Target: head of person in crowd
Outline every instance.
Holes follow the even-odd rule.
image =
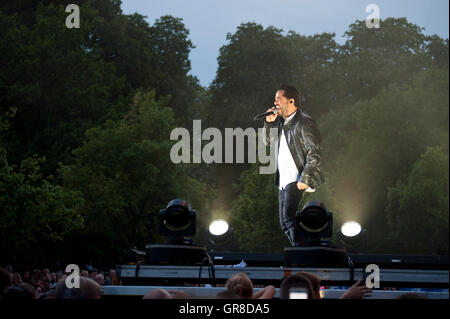
[[[143,297],[143,299],[190,299],[191,297],[182,291],[178,290],[167,290],[159,288],[158,288],[148,291]]]
[[[103,274],[97,274],[94,279],[100,286],[103,286],[105,281],[104,278]]]
[[[225,290],[220,292],[216,295],[216,299],[243,299],[240,296],[232,291],[228,290]]]
[[[50,272],[50,269],[48,268],[44,268],[42,272],[46,274],[47,276]]]
[[[90,277],[93,279],[95,279],[96,275],[97,277],[98,271],[98,270],[94,268],[94,270],[93,268],[90,274]]]
[[[33,272],[32,281],[33,283],[37,283],[39,281],[39,277],[41,272],[39,269],[34,269]]]
[[[32,295],[22,287],[18,286],[11,286],[5,293],[3,297],[3,300],[9,300],[26,299],[30,299],[28,300],[34,299],[33,295]]]
[[[58,282],[62,277],[64,273],[64,272],[60,270],[56,272],[56,282]]]
[[[55,295],[55,299],[102,299],[102,289],[99,284],[90,278],[79,276],[80,283],[80,288],[71,288],[67,287],[65,280],[60,280],[56,286]]]
[[[295,290],[304,289],[307,294],[307,299],[315,299],[316,296],[311,282],[307,276],[303,274],[296,273],[283,279],[283,280],[280,286],[280,299],[290,299],[291,292]]]
[[[108,280],[108,284],[111,285],[117,285],[119,284],[119,280],[115,269],[111,268],[110,270],[109,268]]]
[[[28,300],[37,299],[37,293],[33,286],[29,284],[25,283],[18,286],[11,286],[6,292],[3,297],[4,300],[15,300],[19,299]]]
[[[31,283],[31,272],[28,270],[26,270],[23,275],[22,281],[25,283]]]
[[[13,274],[13,268],[11,264],[7,264],[9,265],[6,265],[4,269],[8,272],[8,273]]]
[[[157,288],[159,289],[153,289],[147,292],[143,297],[143,299],[171,299],[171,296],[167,290]]]
[[[275,296],[276,290],[274,286],[270,285],[265,287],[261,289],[256,293],[254,293],[254,289],[253,284],[250,278],[244,273],[237,273],[228,279],[225,285],[226,290],[233,292],[239,296],[243,299],[271,299]]]
[[[20,273],[16,272],[14,272],[12,278],[12,283],[14,286],[18,286],[22,284],[22,279]]]
[[[245,299],[251,299],[253,296],[253,284],[249,277],[244,273],[237,273],[231,277],[226,281],[225,286],[226,290],[230,291],[236,294],[242,298]]]
[[[49,279],[49,277],[45,272],[41,272],[39,276],[39,280],[42,285],[45,281],[45,280]]]
[[[54,284],[57,282],[57,276],[55,272],[51,272],[49,275],[50,281],[53,285]]]
[[[12,284],[12,280],[11,276],[9,272],[2,268],[0,268],[0,298],[2,298],[4,294]]]
[[[42,291],[45,292],[49,291],[51,288],[51,283],[50,278],[45,278],[42,284]]]
[[[38,294],[36,289],[34,288],[32,284],[28,283],[22,283],[20,287],[21,287],[25,290],[34,297],[33,298],[33,299],[37,299],[38,298]]]
[[[88,277],[88,278],[90,277],[89,274],[88,270],[84,269],[80,272],[80,276],[84,277]]]
[[[117,274],[115,269],[111,268],[110,270],[109,268],[109,275],[108,273],[110,280],[111,280],[115,278],[117,278]]]

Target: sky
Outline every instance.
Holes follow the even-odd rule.
[[[378,6],[381,19],[406,17],[408,21],[424,28],[424,34],[429,35],[436,34],[443,38],[449,38],[449,0],[444,0],[122,0],[122,9],[125,14],[138,13],[147,17],[146,20],[150,25],[163,15],[171,15],[181,19],[190,33],[189,37],[195,48],[190,52],[191,69],[190,73],[198,78],[201,85],[208,86],[215,78],[217,67],[217,59],[220,47],[227,44],[226,37],[227,33],[235,33],[240,23],[254,22],[261,25],[265,28],[271,26],[281,29],[286,33],[291,30],[299,34],[308,36],[324,32],[336,34],[335,40],[342,45],[345,41],[344,34],[350,24],[358,20],[365,20],[372,12],[366,12],[366,8],[370,3]]]

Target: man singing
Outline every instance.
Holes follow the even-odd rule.
[[[282,85],[276,92],[274,104],[275,106],[267,111],[278,111],[274,114],[267,116],[264,124],[263,133],[264,144],[268,145],[274,141],[270,139],[270,128],[278,128],[278,154],[276,177],[275,182],[279,189],[279,215],[281,227],[288,238],[292,246],[300,246],[302,243],[299,237],[299,226],[295,221],[295,216],[304,192],[314,192],[317,187],[325,181],[320,169],[321,157],[320,145],[321,139],[318,127],[314,120],[299,109],[300,103],[300,94],[294,87]]]

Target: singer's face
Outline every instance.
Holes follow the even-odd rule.
[[[276,92],[274,104],[276,107],[278,111],[278,115],[280,115],[284,118],[285,118],[291,114],[292,112],[291,108],[292,104],[289,104],[289,99],[288,99],[284,96],[284,92],[283,90],[279,90]]]

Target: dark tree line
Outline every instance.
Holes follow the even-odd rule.
[[[422,29],[403,18],[381,20],[381,29],[367,29],[363,20],[348,27],[346,44],[336,44],[333,34],[326,33],[308,36],[251,23],[242,23],[219,51],[217,76],[209,88],[200,87],[198,79],[190,75],[189,52],[195,47],[181,19],[165,15],[150,25],[141,14],[122,14],[120,0],[71,1],[80,6],[81,29],[68,29],[65,25],[65,1],[7,1],[0,4],[0,143],[0,261],[20,263],[90,262],[115,264],[126,261],[128,248],[167,240],[158,235],[157,214],[173,198],[186,198],[198,213],[196,242],[203,244],[202,231],[213,218],[227,217],[235,229],[239,250],[279,252],[287,243],[278,225],[277,191],[273,184],[273,176],[259,174],[257,164],[175,164],[170,161],[170,131],[178,126],[192,130],[192,119],[202,119],[202,127],[258,128],[263,124],[251,118],[272,105],[276,88],[283,83],[295,85],[302,93],[302,109],[317,119],[323,136],[323,160],[327,183],[304,201],[319,198],[335,213],[335,228],[349,218],[359,220],[370,232],[369,251],[400,253],[443,254],[448,250],[448,39],[424,35]]]
[[[189,39],[189,32],[179,18],[163,16],[150,26],[140,14],[124,15],[120,9],[121,1],[72,1],[80,7],[81,28],[68,29],[66,25],[65,1],[21,1],[5,2],[0,5],[0,22],[2,33],[0,44],[0,110],[2,115],[0,200],[1,250],[2,258],[18,263],[86,260],[113,264],[126,259],[128,248],[135,246],[142,249],[146,243],[161,239],[155,226],[157,213],[173,198],[186,198],[200,212],[205,212],[211,191],[189,173],[190,167],[171,164],[169,156],[170,144],[169,136],[172,129],[190,122],[192,107],[203,103],[205,94],[197,79],[188,74],[190,68],[189,53],[193,46]]]

